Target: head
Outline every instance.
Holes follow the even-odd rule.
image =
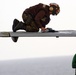
[[[50,14],[54,15],[58,15],[59,11],[60,13],[60,8],[58,4],[54,3],[50,3],[50,7],[49,8]]]

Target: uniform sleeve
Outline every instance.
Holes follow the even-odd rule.
[[[35,17],[35,21],[39,28],[43,27],[42,26],[41,22],[40,21],[45,15],[45,11],[43,10],[41,11],[39,11]]]

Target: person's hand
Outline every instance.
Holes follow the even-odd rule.
[[[41,31],[44,32],[48,29],[47,28],[41,27]]]

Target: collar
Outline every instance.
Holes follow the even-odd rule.
[[[45,6],[47,5],[43,4],[43,8],[47,7]]]

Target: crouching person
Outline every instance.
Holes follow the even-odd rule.
[[[40,3],[36,5],[26,9],[26,11],[25,9],[22,15],[23,22],[19,21],[16,19],[14,19],[12,28],[13,32],[16,32],[17,30],[21,30],[21,29],[26,31],[27,32],[38,32],[40,28],[41,30],[41,31],[45,32],[47,28],[46,29],[46,25],[50,22],[50,15],[58,15],[59,11],[60,13],[60,8],[58,4],[54,3],[50,3],[49,5],[45,5],[45,4]]]

